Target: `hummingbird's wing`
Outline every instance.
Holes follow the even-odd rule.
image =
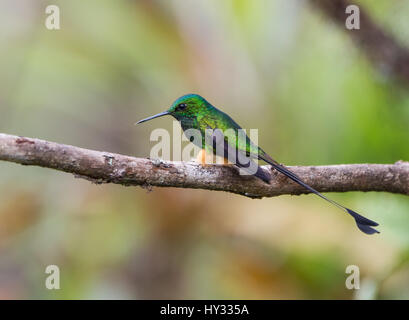
[[[264,170],[251,159],[257,159],[257,156],[248,151],[245,144],[247,136],[239,133],[235,128],[228,128],[232,130],[223,130],[219,128],[213,128],[207,123],[205,134],[205,143],[212,149],[213,153],[224,158],[246,172],[247,174],[255,176],[267,183],[269,183],[271,179],[270,173]]]
[[[207,114],[200,118],[199,122],[204,124],[204,128],[216,130],[216,129],[220,129],[223,133],[225,137],[226,142],[232,147],[236,148],[246,153],[250,158],[258,160],[260,151],[259,147],[251,141],[247,135],[245,130],[240,127],[231,117],[218,109],[214,108],[212,113]]]
[[[244,150],[242,150],[235,145],[232,138],[227,137],[220,129],[214,129],[212,137],[212,148],[214,153],[218,155],[223,157],[228,160],[239,168],[243,170],[248,174],[257,177],[267,183],[269,183],[271,179],[270,173],[264,170],[253,161],[254,157],[250,157],[252,156]]]

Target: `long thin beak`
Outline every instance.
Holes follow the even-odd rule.
[[[135,125],[138,124],[154,119],[160,117],[171,114],[167,111],[164,112],[160,113],[155,115],[141,120],[135,123]]]

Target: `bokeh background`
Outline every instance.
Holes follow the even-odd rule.
[[[162,118],[137,127],[133,125],[136,120],[165,110],[173,100],[185,93],[198,93],[232,116],[245,128],[258,128],[260,145],[280,162],[289,165],[309,165],[355,163],[390,163],[409,159],[409,87],[373,65],[348,34],[347,30],[335,24],[307,1],[289,0],[193,0],[150,0],[26,1],[0,0],[0,132],[44,139],[95,149],[147,158],[154,142],[148,141],[153,128],[172,128],[172,118]],[[381,234],[369,237],[359,232],[351,218],[316,197],[309,195],[253,200],[227,193],[172,188],[151,190],[113,185],[96,185],[61,172],[0,162],[0,298],[45,299],[163,298],[222,299],[405,299],[409,297],[409,198],[401,195],[357,192],[330,196],[380,223]],[[403,46],[409,46],[409,2],[393,0],[363,1],[355,2]],[[47,290],[44,285],[46,265],[59,265],[61,276],[61,290]],[[60,6],[61,29],[52,31],[45,29],[45,7],[51,4]],[[347,265],[358,265],[361,273],[361,290],[346,290]]]

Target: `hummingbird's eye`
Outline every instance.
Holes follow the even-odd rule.
[[[184,103],[182,103],[178,105],[177,110],[182,110],[186,109],[187,105]]]

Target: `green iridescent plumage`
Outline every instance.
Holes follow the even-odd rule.
[[[259,154],[265,154],[262,150],[249,139],[247,135],[243,137],[237,133],[242,128],[228,115],[214,107],[201,96],[194,94],[188,94],[177,99],[168,110],[181,124],[183,131],[190,129],[196,129],[200,130],[202,137],[201,146],[206,146],[205,135],[206,129],[220,129],[225,133],[227,142],[236,141],[235,145],[238,149],[255,156]],[[181,110],[178,106],[185,103],[186,107]]]
[[[253,163],[251,159],[264,161],[271,165],[274,169],[288,177],[288,178],[301,185],[313,193],[348,213],[354,218],[359,229],[366,234],[378,233],[378,231],[371,227],[379,225],[377,223],[364,217],[353,211],[328,198],[308,185],[300,178],[284,166],[279,164],[260,148],[250,140],[246,134],[242,134],[241,127],[229,116],[216,108],[201,96],[196,94],[188,94],[177,99],[168,110],[157,115],[138,121],[141,123],[165,115],[171,115],[179,121],[183,130],[187,134],[191,128],[200,131],[201,139],[196,139],[190,140],[195,144],[218,155],[230,159],[231,154],[236,166],[246,171],[246,166],[241,161],[240,155],[244,156]],[[251,173],[258,178],[269,184],[271,177],[269,172],[256,165],[257,170]],[[218,132],[222,132],[221,136],[214,133],[209,141],[207,130]],[[222,151],[219,150],[218,146],[222,146]]]

